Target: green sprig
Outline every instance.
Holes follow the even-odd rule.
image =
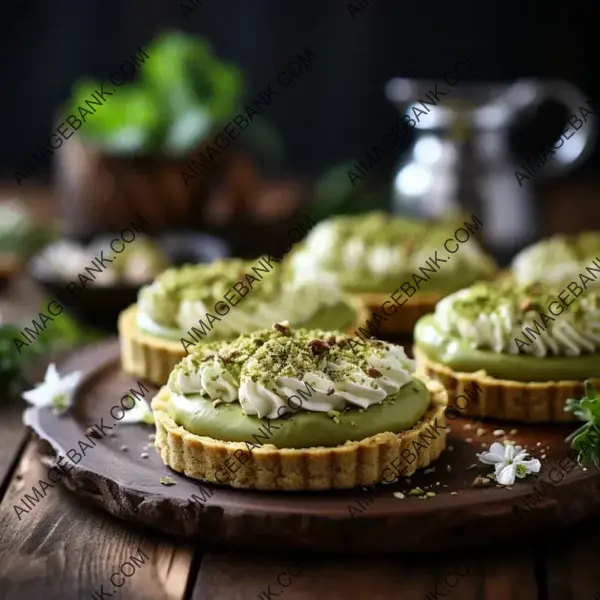
[[[567,400],[564,410],[567,412],[571,412],[577,417],[586,423],[567,437],[566,441],[571,443],[571,447],[578,453],[577,459],[579,464],[583,466],[593,464],[597,467],[600,467],[600,397],[598,397],[594,384],[590,381],[586,379],[585,384],[585,396],[580,400],[571,398]]]
[[[64,314],[59,317],[28,346],[19,353],[15,346],[14,339],[22,339],[20,327],[10,324],[0,325],[0,397],[17,392],[26,385],[30,385],[26,377],[28,368],[37,360],[43,359],[56,352],[79,346],[99,340],[101,337],[97,332],[81,327],[70,315]]]

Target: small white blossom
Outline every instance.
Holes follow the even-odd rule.
[[[521,446],[515,446],[512,444],[495,442],[490,447],[489,452],[483,452],[477,455],[480,461],[485,464],[494,465],[495,469],[495,476],[498,483],[502,485],[512,485],[515,481],[515,477],[519,478],[523,478],[532,473],[540,472],[541,464],[538,459],[526,459],[528,452],[523,450]]]
[[[121,420],[122,423],[130,424],[139,423],[141,422],[150,425],[154,424],[154,416],[151,409],[143,399],[139,399],[131,409],[126,410]]]
[[[45,375],[43,383],[37,385],[34,389],[23,392],[22,397],[31,404],[37,407],[52,407],[56,413],[63,413],[71,406],[73,399],[75,390],[79,383],[82,375],[81,371],[74,372],[61,377],[58,373],[55,364],[51,363],[48,367]]]

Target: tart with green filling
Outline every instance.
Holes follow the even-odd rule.
[[[598,286],[597,280],[600,273],[600,231],[590,231],[575,235],[557,235],[538,241],[519,252],[512,261],[511,273],[515,281],[520,285],[542,282],[559,287],[579,279],[578,274],[582,273],[591,280],[588,284]]]
[[[364,343],[334,331],[293,329],[283,322],[270,328],[241,336],[235,340],[199,345],[177,365],[152,402],[156,428],[156,446],[164,463],[173,469],[193,478],[238,488],[269,490],[324,490],[369,485],[392,479],[389,472],[405,462],[401,473],[407,476],[428,465],[442,453],[446,440],[445,413],[447,395],[441,383],[415,376],[413,361],[406,356],[402,347],[376,340]]]
[[[433,314],[421,318],[415,328],[415,354],[418,372],[429,375],[443,383],[449,393],[449,402],[468,415],[506,420],[541,422],[573,421],[574,417],[563,409],[567,398],[581,396],[585,379],[600,380],[600,295],[590,290],[576,298],[567,288],[562,291],[542,283],[519,286],[510,281],[493,283],[479,283],[448,296],[439,302]],[[470,403],[465,399],[474,388],[480,391]]]
[[[330,278],[322,277],[310,281],[293,276],[288,268],[278,265],[270,256],[253,261],[226,259],[209,264],[188,265],[166,270],[152,284],[142,288],[138,295],[138,302],[124,311],[119,318],[122,367],[125,372],[160,385],[165,383],[172,369],[195,345],[220,340],[226,340],[270,326],[274,321],[287,320],[294,326],[350,330],[365,319],[368,313],[359,301],[343,294],[337,283]]]
[[[380,330],[391,333],[411,333],[416,320],[424,314],[432,312],[438,300],[450,293],[481,279],[492,277],[496,270],[494,262],[481,249],[471,232],[481,226],[469,224],[470,232],[465,231],[469,243],[458,244],[452,237],[456,228],[467,224],[454,220],[431,222],[395,217],[381,211],[356,215],[337,216],[321,222],[311,230],[306,239],[289,257],[292,268],[299,272],[316,274],[325,272],[336,278],[344,290],[360,298],[373,311],[382,311],[382,305],[387,302],[390,306],[383,308],[386,316]],[[453,253],[448,261],[450,252],[443,246],[448,240]],[[388,302],[392,293],[395,301]]]

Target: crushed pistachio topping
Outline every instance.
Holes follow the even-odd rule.
[[[359,238],[368,246],[385,245],[389,246],[402,247],[407,255],[415,254],[424,249],[430,249],[433,241],[437,241],[443,244],[452,228],[462,225],[463,221],[459,219],[454,219],[435,221],[417,220],[394,216],[382,211],[374,211],[367,213],[362,213],[358,215],[339,215],[328,219],[327,223],[336,239],[338,246],[352,239]]]
[[[419,220],[393,216],[381,210],[357,215],[338,215],[321,222],[311,231],[303,245],[303,250],[312,246],[327,250],[319,252],[318,259],[322,266],[333,271],[350,270],[355,274],[356,269],[362,273],[372,273],[367,264],[363,263],[348,267],[348,249],[353,253],[364,255],[374,249],[384,249],[392,251],[394,257],[401,260],[395,262],[397,273],[412,269],[406,265],[422,263],[436,248],[443,248],[444,243],[455,229],[464,225],[465,216],[433,221]],[[472,267],[483,274],[494,271],[473,239],[470,251],[461,253],[457,263],[463,264],[470,263]],[[456,268],[450,263],[450,269]]]
[[[292,276],[289,268],[274,261],[269,265],[267,256],[253,260],[223,259],[207,264],[186,265],[165,270],[151,285],[143,287],[140,291],[138,300],[140,305],[156,322],[173,327],[177,327],[177,316],[180,304],[185,301],[201,301],[211,308],[219,301],[223,301],[225,294],[231,294],[232,287],[240,282],[247,287],[252,286],[252,292],[245,300],[245,306],[274,301],[278,298],[283,285],[291,280]]]
[[[231,341],[220,341],[199,345],[174,368],[170,381],[176,377],[177,372],[181,371],[187,376],[195,374],[205,361],[216,361],[230,372],[237,382],[246,377],[255,382],[259,382],[269,389],[274,389],[274,383],[281,377],[301,379],[306,372],[322,372],[335,383],[345,381],[355,375],[358,367],[366,376],[360,383],[366,383],[369,378],[382,376],[381,372],[368,364],[367,359],[374,356],[382,358],[391,346],[388,342],[369,343],[361,345],[359,338],[354,338],[355,344],[349,344],[350,337],[320,330],[292,329],[289,325],[283,329],[275,328],[260,330],[248,335],[242,335]],[[330,388],[329,393],[334,394],[334,388]]]
[[[557,290],[539,282],[520,286],[511,281],[500,282],[479,282],[454,295],[451,302],[450,309],[455,316],[467,318],[475,321],[482,315],[488,316],[509,311],[524,318],[542,313],[550,314],[549,307],[552,302],[559,302],[557,298]],[[573,318],[575,323],[580,322],[587,313],[600,309],[600,296],[589,289],[586,293],[568,307],[568,313]]]

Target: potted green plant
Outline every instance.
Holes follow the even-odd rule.
[[[207,41],[184,33],[168,31],[143,49],[147,58],[140,64],[134,80],[123,83],[95,112],[57,154],[57,183],[70,228],[81,235],[104,229],[119,229],[137,215],[142,216],[154,229],[200,225],[201,206],[216,182],[235,169],[236,162],[247,160],[241,144],[233,144],[212,167],[200,176],[185,180],[182,175],[191,158],[230,120],[242,103],[243,86],[241,72],[237,67],[216,57]],[[101,87],[101,82],[86,79],[75,84],[72,97],[61,112],[61,122],[76,112]],[[252,145],[252,139],[267,139],[271,147],[278,141],[262,118],[243,138]]]

